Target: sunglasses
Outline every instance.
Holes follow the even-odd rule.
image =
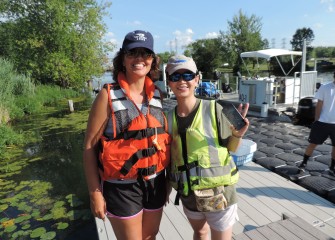
[[[154,53],[148,50],[140,49],[138,49],[134,50],[136,49],[128,51],[125,52],[125,56],[129,58],[134,58],[141,57],[145,59],[148,59],[153,57],[154,55]]]
[[[180,81],[181,78],[186,81],[190,81],[194,79],[196,75],[195,73],[175,73],[169,76],[169,81],[173,82],[177,82]]]

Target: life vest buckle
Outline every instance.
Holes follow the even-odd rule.
[[[155,173],[157,169],[157,165],[152,165],[152,166],[145,168],[138,168],[138,176],[147,176],[151,175]]]
[[[148,157],[149,157],[156,153],[156,151],[155,147],[148,147],[150,148],[142,149],[141,154],[142,156],[139,158]]]

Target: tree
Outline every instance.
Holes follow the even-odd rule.
[[[238,14],[234,16],[232,22],[228,21],[228,31],[225,33],[221,31],[221,37],[222,47],[224,52],[225,60],[230,63],[230,65],[234,66],[234,71],[235,73],[241,64],[240,53],[247,51],[252,51],[262,49],[269,43],[261,38],[261,30],[262,26],[261,22],[261,18],[252,15],[249,17],[240,10]]]
[[[185,51],[186,55],[191,55],[194,60],[197,64],[198,70],[202,72],[205,78],[210,77],[211,79],[213,71],[218,68],[222,65],[222,59],[221,42],[219,38],[214,38],[212,39],[204,39],[198,40],[188,45]]]
[[[158,53],[157,55],[159,56],[160,60],[160,64],[162,64],[167,63],[169,58],[174,55],[174,52],[171,53],[167,51],[163,53]]]
[[[0,2],[0,16],[3,20],[0,24],[0,36],[2,44],[0,46],[0,54],[4,57],[9,58],[16,66],[19,72],[31,75],[37,82],[55,84],[65,87],[80,87],[94,75],[100,75],[103,71],[103,62],[108,49],[102,39],[105,32],[105,27],[102,23],[102,17],[105,13],[104,10],[108,7],[110,3],[99,5],[93,0],[75,0],[71,1],[61,0],[50,0],[46,1],[38,0],[18,0],[14,1],[7,0]]]
[[[303,28],[301,29],[297,29],[291,41],[290,42],[292,46],[292,49],[296,51],[302,51],[303,47],[303,43],[305,39],[306,41],[306,46],[307,50],[311,50],[312,49],[311,44],[314,39],[314,35],[313,31],[309,28]]]
[[[316,47],[313,49],[314,57],[319,58],[335,58],[335,47]]]

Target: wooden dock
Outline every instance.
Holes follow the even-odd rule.
[[[256,239],[254,240],[271,239],[280,239],[287,240],[296,239],[307,240],[318,239],[326,240],[335,239],[335,205],[323,198],[253,162],[250,162],[245,165],[240,167],[240,178],[237,188],[239,198],[238,205],[239,222],[234,225],[233,232],[233,240]],[[170,196],[171,201],[165,208],[160,227],[160,231],[157,237],[158,240],[193,240],[192,230],[183,212],[181,205],[177,206],[173,205],[175,193],[174,190]],[[100,220],[96,219],[99,239],[116,239],[109,222],[104,223]],[[283,220],[283,215],[289,219]]]

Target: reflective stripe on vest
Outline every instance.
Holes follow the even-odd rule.
[[[182,192],[183,195],[188,195],[189,191],[187,183],[188,180],[191,182],[191,190],[210,188],[225,185],[232,185],[238,181],[238,171],[232,158],[229,154],[227,148],[219,145],[217,126],[217,120],[215,112],[215,101],[202,100],[191,125],[186,131],[186,136],[187,158],[188,165],[185,165],[182,153],[182,144],[180,135],[178,133],[178,127],[174,109],[168,113],[169,130],[172,135],[171,152],[171,179],[173,187]],[[189,171],[190,180],[187,177],[186,171]],[[182,189],[179,188],[182,182]]]
[[[132,103],[126,99],[122,89],[117,89],[113,91],[110,91],[110,95],[112,102],[113,106],[113,110],[116,112],[121,110],[125,110],[129,109],[130,105],[132,105]],[[158,89],[155,89],[154,96],[151,100],[150,98],[149,104],[150,106],[154,106],[158,108],[162,108],[162,105],[160,99],[160,93]]]

